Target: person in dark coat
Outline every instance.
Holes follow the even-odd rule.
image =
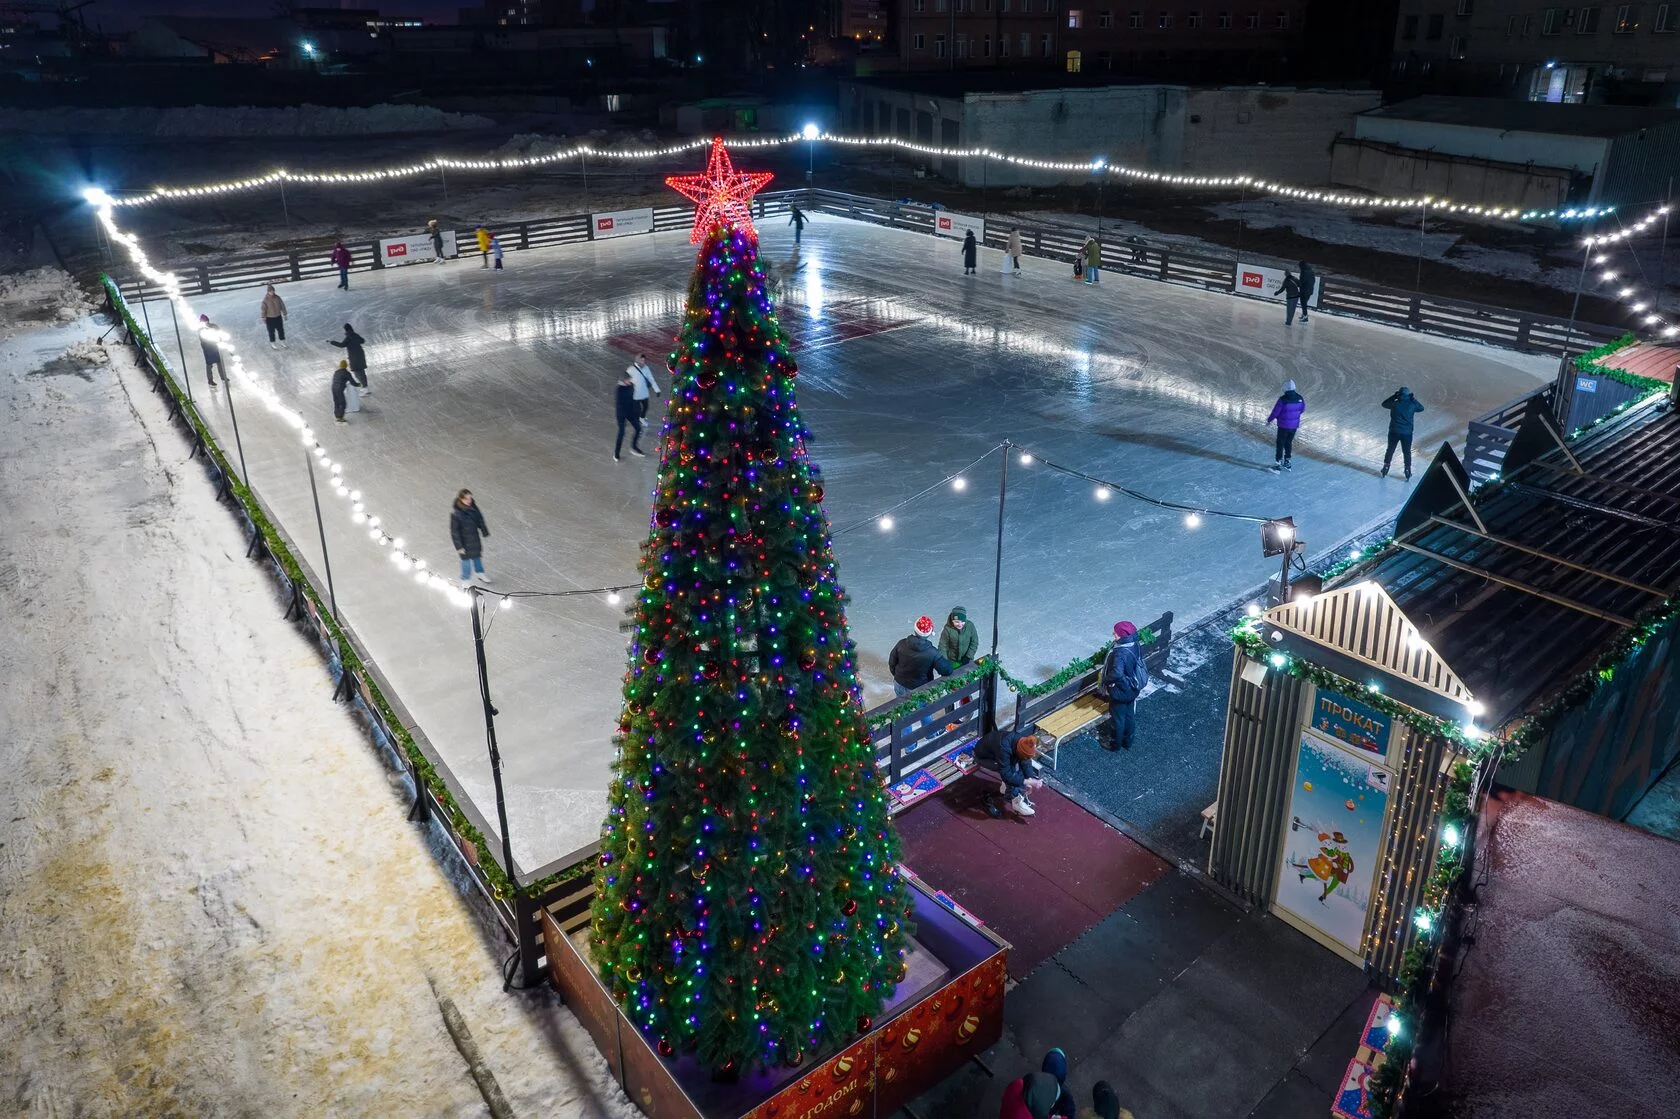
[[[1118,1095],[1113,1087],[1106,1081],[1099,1081],[1093,1087],[1093,1107],[1098,1119],[1133,1119],[1131,1111],[1121,1108]]]
[[[936,673],[941,676],[949,676],[955,669],[951,662],[939,652],[931,640],[934,630],[933,619],[924,615],[916,620],[913,633],[896,644],[889,654],[888,667],[894,681],[895,694],[902,698],[931,681]]]
[[[1300,316],[1303,323],[1307,322],[1310,303],[1318,282],[1316,274],[1309,263],[1305,261],[1299,261],[1299,286]]]
[[[1277,424],[1275,444],[1275,461],[1272,470],[1277,472],[1283,469],[1291,469],[1292,446],[1305,406],[1304,400],[1292,379],[1284,383],[1284,391],[1277,399],[1267,421]]]
[[[794,204],[790,206],[790,224],[795,228],[795,241],[796,245],[800,244],[802,233],[808,219],[802,210],[798,205]]]
[[[334,373],[331,384],[334,418],[337,423],[346,423],[345,414],[347,406],[347,387],[354,383],[347,361],[341,359]]]
[[[1000,781],[998,792],[1006,794],[1008,810],[1023,817],[1036,814],[1034,808],[1027,796],[1027,789],[1041,787],[1042,781],[1038,775],[1040,767],[1037,761],[1038,741],[1036,736],[999,728],[983,736],[976,745],[974,756],[976,766],[997,771]]]
[[[482,539],[490,535],[485,520],[470,491],[464,488],[458,494],[451,509],[450,522],[451,539],[461,563],[461,581],[463,589],[470,587],[474,579],[487,585],[492,581],[485,573],[482,558]]]
[[[964,275],[977,274],[977,243],[973,231],[967,230],[961,249],[964,265]]]
[[[209,319],[207,315],[200,315],[199,336],[203,355],[205,362],[208,382],[211,387],[217,386],[216,372],[222,372],[225,380],[226,375],[219,346],[221,331]]]
[[[335,246],[330,255],[330,260],[339,273],[338,289],[348,290],[348,271],[352,262],[351,253],[340,240]]]
[[[1415,416],[1426,409],[1412,394],[1408,387],[1403,386],[1382,402],[1382,407],[1390,411],[1387,448],[1380,476],[1386,477],[1389,473],[1396,446],[1400,447],[1403,455],[1404,477],[1409,481],[1412,476],[1412,446]]]
[[[329,340],[329,345],[346,350],[349,367],[359,388],[365,393],[370,393],[366,375],[367,361],[364,348],[365,340],[355,332],[351,324],[343,323],[344,337],[340,340]]]
[[[1284,278],[1280,285],[1272,294],[1284,294],[1286,304],[1286,325],[1292,325],[1297,309],[1301,307],[1302,301],[1300,281],[1291,273],[1286,270],[1284,274]]]
[[[1149,682],[1148,670],[1137,641],[1138,632],[1134,623],[1122,619],[1113,626],[1115,641],[1105,658],[1100,679],[1102,694],[1109,704],[1112,726],[1111,741],[1103,744],[1110,751],[1129,749],[1133,741],[1135,728],[1135,702]]]
[[[1065,1087],[1068,1069],[1066,1055],[1060,1048],[1053,1048],[1046,1053],[1040,1070],[1055,1079],[1059,1094],[1050,1109],[1049,1115],[1072,1118],[1076,1113],[1076,1107],[1072,1093]]]
[[[626,424],[632,428],[631,453],[639,457],[645,457],[645,453],[639,446],[639,438],[643,431],[642,406],[635,398],[636,382],[628,368],[619,378],[615,390],[615,406],[617,422],[617,435],[613,455],[615,462],[620,461]]]
[[[939,653],[954,665],[960,667],[974,661],[978,650],[978,632],[970,622],[963,606],[952,607],[940,635],[938,646]]]

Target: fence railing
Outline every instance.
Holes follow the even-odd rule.
[[[1579,352],[1623,334],[1617,328],[1379,286],[1335,276],[1324,279],[1318,310],[1416,331],[1533,353]],[[316,239],[269,252],[163,264],[160,269],[178,274],[188,294],[202,294],[331,276],[336,270],[327,258],[335,241]],[[1145,243],[1133,238],[1104,243],[1105,270],[1210,291],[1237,292],[1237,259]],[[934,235],[939,208],[823,189],[801,189],[762,194],[754,202],[758,215],[785,214],[796,200],[808,209],[897,229]],[[1011,219],[987,221],[985,246],[1004,251],[1011,228],[1022,233],[1023,254],[1071,264],[1089,232],[1074,226]],[[505,251],[581,243],[595,237],[589,213],[496,225]],[[377,241],[346,242],[352,257],[351,272],[384,268]],[[692,206],[653,207],[655,231],[684,229],[692,222]],[[121,286],[124,294],[149,299],[162,295],[160,288],[129,273]]]
[[[1535,353],[1577,352],[1621,335],[1621,330],[1607,326],[1566,321],[1555,317],[1373,285],[1343,277],[1322,278],[1319,312],[1354,317],[1416,331]],[[1207,290],[1236,293],[1238,260],[1118,238],[1103,244],[1103,270]],[[894,228],[934,234],[938,208],[814,188],[808,194],[811,209]],[[1071,263],[1091,230],[1011,218],[986,222],[986,247],[1005,250],[1010,229],[1021,232],[1023,254]]]

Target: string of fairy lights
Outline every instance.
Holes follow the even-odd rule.
[[[1623,282],[1623,274],[1611,265],[1615,263],[1608,251],[1594,252],[1594,250],[1625,247],[1632,256],[1630,242],[1660,222],[1666,223],[1670,208],[1666,203],[1634,223],[1609,234],[1585,237],[1582,244],[1589,258],[1583,262],[1583,274],[1589,265],[1602,267],[1595,278],[1608,297],[1621,304],[1640,326],[1665,338],[1672,338],[1680,333],[1680,326],[1659,312],[1660,291],[1652,284],[1652,291],[1647,292],[1637,285]]]
[[[1087,173],[1136,183],[1191,190],[1239,190],[1348,209],[1413,210],[1519,222],[1587,220],[1615,213],[1615,205],[1529,209],[1472,203],[1432,195],[1388,196],[1302,186],[1251,174],[1186,174],[1118,163],[1099,155],[1070,160],[1046,159],[982,147],[948,147],[918,143],[896,137],[844,135],[806,125],[801,131],[773,136],[731,139],[733,149],[769,149],[798,144],[830,144],[844,148],[892,150],[937,159],[979,160],[1032,170],[1066,174]],[[697,137],[657,147],[601,148],[588,144],[536,155],[469,158],[438,156],[390,166],[322,171],[296,171],[283,167],[258,175],[186,186],[161,186],[116,196],[94,187],[83,193],[93,202],[95,194],[113,208],[134,207],[165,201],[228,195],[289,184],[335,186],[390,182],[435,173],[515,172],[589,159],[626,163],[668,159],[709,146],[713,138]]]

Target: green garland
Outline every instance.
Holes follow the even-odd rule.
[[[315,616],[332,637],[343,670],[352,673],[364,685],[379,718],[412,765],[415,773],[443,808],[449,827],[476,851],[476,864],[496,898],[539,898],[558,885],[591,872],[593,866],[588,860],[521,887],[509,879],[484,835],[468,821],[448,787],[391,708],[386,698],[280,535],[261,510],[251,491],[243,484],[226,455],[147,334],[135,320],[125,299],[108,275],[100,275],[112,307],[118,312],[131,336],[139,340],[177,404],[258,535],[290,584],[313,603]]]
[[[868,719],[868,726],[873,731],[912,714],[935,701],[961,689],[990,672],[994,663],[989,655],[982,657],[969,666],[919,689],[892,707],[871,715]]]
[[[1584,352],[1574,359],[1575,367],[1579,370],[1589,370],[1605,357],[1638,343],[1639,339],[1635,334],[1628,332],[1614,340]]]
[[[1101,664],[1115,644],[1111,640],[1086,657],[1077,658],[1049,678],[1036,684],[1029,684],[1014,676],[998,664],[998,675],[1012,691],[1025,698],[1033,698],[1054,692]],[[1152,629],[1146,628],[1137,633],[1139,645],[1149,645],[1158,641],[1158,636]]]

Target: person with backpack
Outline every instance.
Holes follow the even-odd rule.
[[[1283,392],[1277,399],[1267,421],[1268,425],[1275,422],[1277,426],[1275,442],[1275,461],[1271,471],[1275,473],[1285,469],[1291,469],[1292,446],[1305,408],[1304,397],[1297,391],[1295,380],[1285,381]]]
[[[644,354],[637,354],[635,360],[625,371],[627,376],[631,378],[633,389],[633,398],[639,409],[639,416],[646,418],[650,404],[650,395],[664,395]]]
[[[1308,320],[1308,314],[1310,302],[1318,284],[1316,274],[1310,264],[1304,260],[1299,262],[1300,316],[1304,325]]]
[[[1382,402],[1382,407],[1390,411],[1387,448],[1381,472],[1381,477],[1386,477],[1389,473],[1396,446],[1401,448],[1403,455],[1404,477],[1408,482],[1412,476],[1412,446],[1415,416],[1425,409],[1407,387],[1403,386]]]
[[[975,766],[997,771],[1000,781],[998,792],[1007,796],[1006,807],[1017,816],[1028,817],[1036,813],[1026,794],[1028,789],[1041,787],[1043,782],[1039,775],[1040,766],[1037,761],[1038,741],[1036,736],[998,728],[984,735],[976,745],[974,754]]]
[[[346,350],[348,365],[360,390],[365,394],[371,394],[366,375],[367,363],[365,351],[365,339],[354,331],[350,323],[343,324],[344,338],[337,340],[329,340],[329,345]]]
[[[1113,626],[1115,640],[1105,658],[1099,680],[1098,695],[1109,703],[1112,726],[1112,740],[1103,746],[1112,752],[1131,748],[1135,730],[1135,702],[1149,682],[1149,672],[1137,642],[1138,632],[1134,623],[1122,619]]]
[[[339,278],[338,289],[348,290],[348,272],[352,262],[352,257],[350,252],[340,239],[336,244],[329,258],[334,267],[338,270]]]

